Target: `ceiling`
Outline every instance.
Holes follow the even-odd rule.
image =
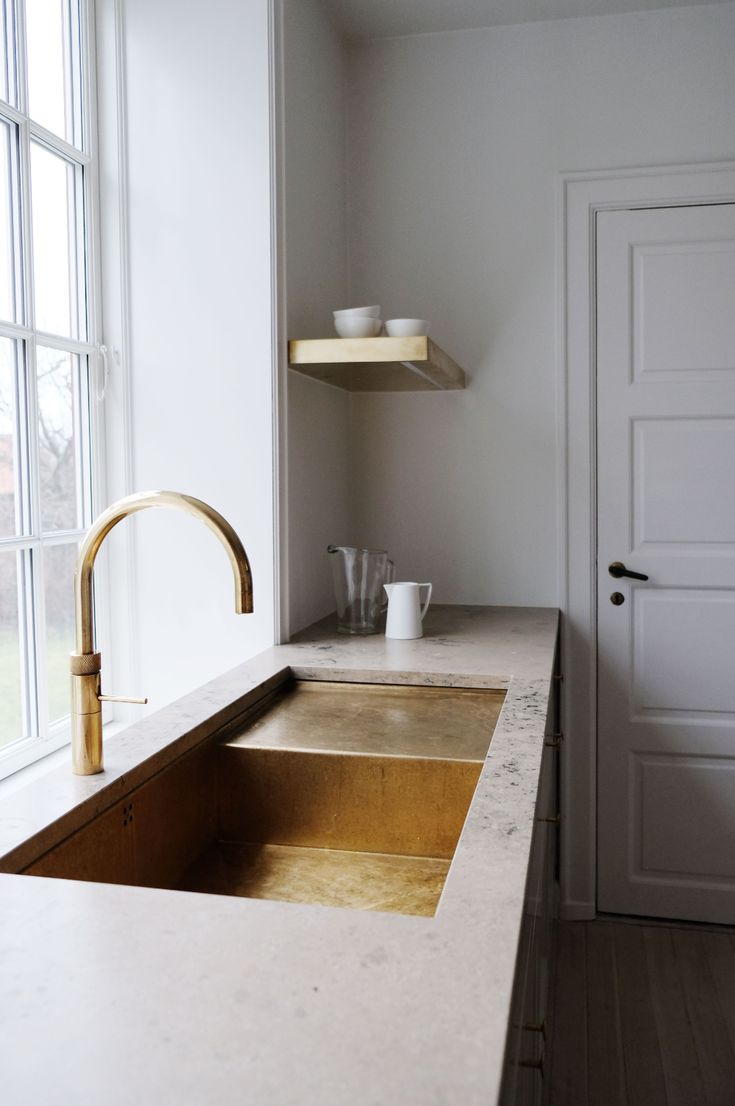
[[[359,41],[413,34],[475,28],[587,16],[596,16],[707,4],[712,0],[324,0],[337,27],[348,40]]]

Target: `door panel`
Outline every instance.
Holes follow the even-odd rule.
[[[735,689],[733,647],[735,640],[735,592],[718,589],[675,589],[662,588],[636,588],[631,598],[632,632],[633,705],[636,715],[646,711],[735,712]]]
[[[706,887],[712,880],[721,880],[728,887],[735,881],[735,850],[731,846],[730,836],[732,812],[735,807],[735,763],[729,758],[659,755],[646,754],[636,758],[635,783],[639,799],[640,823],[638,830],[642,844],[639,864],[635,874],[639,877],[672,876],[680,883]]]
[[[735,456],[735,419],[663,419],[640,419],[633,422],[633,466],[634,540],[637,550],[647,543],[671,543],[695,545],[735,544],[735,484],[732,461]],[[718,505],[718,510],[712,511],[713,502]]]
[[[720,205],[599,213],[597,225],[598,702],[598,906],[605,911],[734,923],[735,919],[735,233],[735,205]],[[607,566],[615,560],[649,576],[648,582],[611,578]],[[609,601],[613,591],[622,593],[625,601],[616,607]]]
[[[638,380],[658,378],[662,383],[677,376],[687,375],[700,379],[706,375],[727,372],[735,375],[735,312],[732,301],[732,289],[735,284],[735,240],[675,241],[662,244],[633,245],[634,375]],[[675,209],[679,212],[703,209]],[[677,304],[677,310],[672,313],[671,304]]]

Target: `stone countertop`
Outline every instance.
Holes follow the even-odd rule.
[[[288,671],[303,677],[433,685],[507,688],[507,695],[436,916],[430,918],[0,874],[0,1065],[5,1106],[123,1106],[225,1106],[250,1103],[266,1106],[388,1106],[486,1106],[498,1100],[558,622],[553,608],[437,607],[427,614],[424,639],[406,642],[338,637],[324,621],[286,646],[274,647],[109,740],[104,776],[80,778],[58,768],[0,800],[0,869],[11,874],[234,717]]]

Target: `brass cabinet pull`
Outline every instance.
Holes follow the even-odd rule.
[[[557,814],[553,816],[539,817],[535,818],[537,822],[558,824],[560,821],[560,816],[561,815]]]

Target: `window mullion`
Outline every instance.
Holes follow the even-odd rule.
[[[84,112],[83,108],[85,91],[84,84],[84,70],[82,48],[82,31],[80,6],[70,0],[64,0],[64,16],[68,23],[68,35],[71,46],[71,56],[69,60],[72,71],[67,75],[67,102],[72,124],[70,132],[75,143],[87,150],[84,131]],[[72,76],[77,73],[77,82]]]
[[[36,368],[35,309],[33,290],[34,271],[30,160],[30,123],[25,117],[19,124],[20,203],[21,253],[23,312],[22,318],[28,332],[24,342],[27,455],[27,470],[24,474],[24,484],[27,490],[28,508],[27,531],[34,536],[40,536],[40,482],[38,458],[38,426]],[[24,62],[25,48],[20,51],[22,61],[21,70],[23,95],[22,106],[27,108],[27,76]],[[19,33],[24,36],[25,18],[25,0],[19,0]]]
[[[51,152],[75,164],[86,166],[90,161],[89,155],[76,146],[63,139],[36,122],[30,119],[29,124],[30,133],[32,138]]]
[[[34,562],[35,552],[34,548],[26,548],[17,552],[18,580],[18,606],[21,666],[21,690],[25,736],[34,737],[42,734],[41,721],[39,714],[39,679],[38,664],[39,652],[37,634],[39,622],[36,616],[35,605],[37,591],[36,582],[37,570]]]
[[[26,428],[28,443],[28,470],[25,475],[29,501],[29,532],[34,535],[40,535],[40,491],[36,363],[35,308],[33,290],[34,273],[32,212],[30,174],[30,137],[28,125],[25,121],[19,128],[20,144],[21,222],[24,318],[28,331],[24,344],[25,349],[26,409]]]
[[[18,339],[23,340],[31,336],[31,329],[23,325],[24,324],[0,322],[0,336],[9,338],[14,340]],[[19,279],[19,295],[23,296],[22,281]]]
[[[31,736],[38,733],[36,655],[33,576],[28,534],[30,526],[30,504],[28,492],[29,448],[27,429],[27,387],[26,354],[24,342],[14,341],[14,466],[15,532],[19,537],[4,540],[2,548],[10,553],[15,548],[17,609],[19,644],[19,669],[22,736]]]
[[[15,398],[16,420],[15,424],[16,444],[16,515],[17,533],[26,540],[33,535],[32,487],[31,485],[33,466],[31,456],[32,445],[29,439],[29,412],[28,351],[26,342],[15,342]]]
[[[14,0],[15,12],[15,41],[16,45],[15,56],[16,102],[18,110],[25,116],[28,112],[28,96],[26,26],[25,12],[26,0]]]
[[[35,331],[37,343],[44,347],[74,354],[88,355],[94,352],[95,348],[90,342],[60,336],[42,331]],[[8,324],[0,323],[0,333],[12,337],[30,338],[32,334],[31,328]]]
[[[37,735],[42,739],[48,736],[48,674],[46,640],[46,624],[44,570],[45,548],[42,540],[31,552],[32,568],[32,585],[35,644],[36,704],[38,724]]]
[[[49,546],[81,542],[86,533],[86,528],[67,530],[47,533],[40,537],[18,537],[4,538],[0,540],[0,553],[16,551],[34,548],[42,542]]]
[[[70,276],[69,286],[72,299],[72,316],[76,321],[76,335],[84,339],[88,338],[88,329],[86,294],[86,250],[84,188],[84,168],[75,164],[73,172],[74,186],[68,198],[69,211],[68,224],[70,238],[69,245],[69,257],[73,270]]]
[[[21,159],[21,149],[22,139],[20,126],[13,123],[11,132],[13,137],[10,155],[10,215],[11,229],[10,240],[13,253],[12,262],[13,300],[14,313],[13,318],[17,321],[25,322],[25,294],[22,249],[23,229],[22,225],[23,211]]]
[[[89,467],[87,460],[89,441],[87,432],[89,420],[84,416],[87,391],[84,378],[86,374],[86,358],[75,356],[73,362],[72,391],[76,484],[76,518],[85,526],[89,525],[88,506],[89,499],[87,482]]]
[[[23,320],[30,333],[24,341],[24,378],[25,428],[24,471],[20,475],[25,490],[26,533],[39,540],[41,535],[40,462],[38,439],[38,409],[36,341],[34,333],[35,324],[33,240],[30,165],[30,121],[25,117],[19,124],[21,262],[23,275]],[[30,734],[42,737],[46,735],[46,665],[44,643],[44,626],[43,551],[39,542],[22,557],[24,564],[23,579],[24,591],[21,638],[23,649],[29,719],[31,723]],[[25,113],[28,103],[25,39],[25,0],[19,0],[18,24],[19,44],[19,106]]]
[[[14,448],[13,462],[14,474],[15,535],[25,535],[29,526],[29,506],[25,501],[27,489],[23,476],[27,468],[28,446],[26,432],[26,389],[25,350],[22,343],[16,340],[13,345],[14,355],[14,391],[13,395],[14,411],[14,422],[13,426]]]
[[[18,104],[18,82],[17,78],[18,66],[18,55],[19,51],[17,27],[17,13],[15,0],[6,0],[2,16],[5,20],[5,35],[8,46],[7,57],[7,75],[8,97],[11,104]]]
[[[35,316],[33,294],[33,269],[31,213],[30,148],[30,137],[28,120],[22,119],[18,125],[19,150],[18,154],[19,168],[19,185],[20,207],[19,220],[21,244],[22,286],[23,305],[22,320],[29,331],[33,331],[35,323]]]
[[[88,454],[90,493],[89,502],[91,523],[95,514],[107,501],[106,495],[105,434],[99,385],[102,368],[100,346],[104,341],[103,323],[100,298],[100,227],[98,161],[97,102],[95,92],[95,60],[96,55],[95,0],[81,0],[80,11],[82,15],[79,40],[82,54],[80,67],[82,116],[81,123],[81,144],[90,160],[83,173],[83,192],[86,230],[85,251],[87,310],[87,337],[91,347],[87,361],[87,382],[90,420],[88,431],[91,440]]]
[[[26,483],[28,491],[30,522],[30,534],[37,540],[29,554],[29,567],[26,576],[29,598],[26,608],[27,621],[26,626],[27,644],[34,650],[27,660],[29,676],[35,680],[35,714],[37,727],[34,732],[41,737],[46,736],[46,664],[44,643],[45,623],[43,576],[43,561],[41,513],[40,467],[38,431],[38,395],[36,373],[36,340],[32,335],[26,342],[26,399],[27,407],[26,432],[28,441]]]

